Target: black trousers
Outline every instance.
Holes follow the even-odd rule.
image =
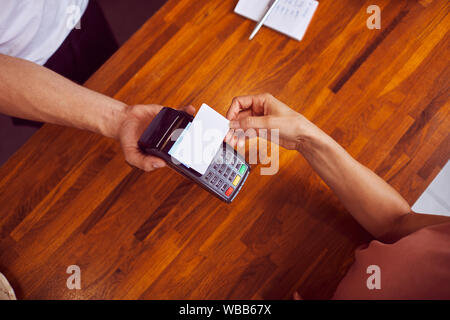
[[[87,79],[107,61],[118,48],[118,44],[100,7],[95,0],[90,0],[87,8],[81,19],[81,29],[73,29],[66,39],[54,54],[50,58],[45,65],[49,69],[79,84],[83,84]],[[39,127],[43,124],[37,122],[13,118],[14,125],[30,125]]]

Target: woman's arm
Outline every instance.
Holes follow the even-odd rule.
[[[379,239],[391,228],[398,219],[409,213],[411,209],[407,202],[388,184],[373,172],[354,159],[336,142],[317,127],[307,132],[299,131],[299,137],[298,150],[318,174],[334,192],[346,208],[360,224],[374,236]],[[299,128],[304,127],[299,123]],[[309,121],[305,119],[301,121]]]
[[[316,127],[312,130],[302,130],[305,126],[299,122],[299,137],[298,150],[313,168],[334,192],[346,208],[359,223],[375,237],[386,242],[394,242],[411,233],[429,225],[445,222],[450,222],[450,218],[441,216],[418,214],[412,212],[410,206],[400,194],[376,174],[350,156],[337,142]],[[309,121],[305,119],[300,122]]]
[[[450,222],[450,218],[446,217],[425,215],[411,213],[411,208],[398,192],[373,172],[354,159],[335,141],[307,119],[294,111],[269,94],[236,98],[233,102],[227,116],[232,120],[231,127],[245,129],[251,128],[256,129],[266,128],[279,130],[281,145],[289,149],[296,149],[302,154],[317,173],[334,192],[354,218],[369,232],[376,238],[387,241],[394,241],[425,226],[443,222]]]
[[[165,166],[165,162],[159,158],[143,155],[138,148],[137,142],[144,130],[162,107],[158,105],[146,105],[128,106],[119,101],[78,85],[46,68],[24,60],[0,54],[0,112],[15,117],[67,126],[88,130],[109,137],[120,140],[125,157],[128,163],[144,170],[148,171]],[[196,111],[190,106],[184,109],[191,114]]]

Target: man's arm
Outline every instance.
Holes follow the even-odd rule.
[[[0,112],[15,117],[79,128],[98,133],[108,137],[119,138],[118,128],[124,119],[126,104],[78,85],[46,68],[24,60],[0,54]]]
[[[148,171],[165,166],[165,162],[161,159],[155,157],[143,155],[138,148],[137,141],[142,133],[162,107],[158,105],[146,105],[128,106],[119,101],[78,85],[46,68],[24,60],[0,54],[0,112],[15,117],[67,126],[88,130],[109,137],[120,140],[125,157],[128,163],[144,170]],[[187,106],[184,111],[194,114],[195,109],[191,106]]]

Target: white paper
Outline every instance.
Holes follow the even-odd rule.
[[[219,150],[222,147],[223,141],[229,130],[229,120],[224,117],[207,105],[203,104],[191,124],[185,128],[169,152],[171,156],[183,164],[195,170],[203,175]]]
[[[289,36],[299,41],[303,39],[309,24],[318,6],[318,2],[314,0],[280,0],[267,19],[264,25]],[[236,13],[246,17],[255,21],[260,21],[268,9],[268,6],[273,2],[270,0],[240,0],[235,9]]]
[[[431,183],[425,191],[419,198],[413,206],[412,209],[415,212],[426,214],[434,214],[441,215],[450,216],[450,159],[444,167],[436,177]]]

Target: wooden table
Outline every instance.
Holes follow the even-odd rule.
[[[46,125],[0,169],[0,270],[11,280],[19,298],[98,299],[145,298],[158,299],[289,298],[297,288],[305,298],[329,298],[352,263],[354,248],[372,239],[356,223],[298,153],[282,150],[280,155],[281,171],[275,176],[261,176],[257,165],[234,204],[226,205],[168,168],[147,174],[131,168],[125,163],[117,142],[87,132]],[[449,80],[449,1],[376,1],[382,10],[382,30],[368,30],[366,9],[373,1],[323,0],[303,41],[299,43],[264,27],[252,42],[247,39],[255,24],[233,13],[236,0],[169,0],[85,85],[90,88],[111,95],[128,103],[157,103],[174,107],[191,103],[198,107],[205,101],[224,115],[234,95],[270,92],[312,120],[330,134],[354,156],[389,182],[412,204],[425,189],[448,159],[450,153]],[[68,265],[81,266],[82,290],[67,290]]]

